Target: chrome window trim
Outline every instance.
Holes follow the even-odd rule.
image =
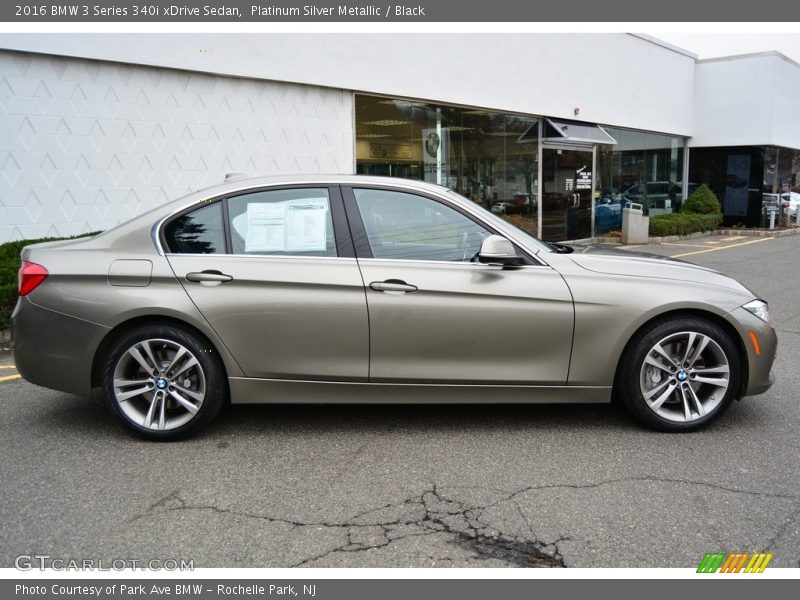
[[[404,259],[376,258],[362,258],[356,259],[360,262],[377,263],[387,262],[392,263],[407,263],[429,265],[433,264],[435,265],[456,266],[463,265],[471,268],[482,267],[486,269],[499,270],[497,266],[479,262],[461,261],[449,261],[416,259]],[[502,270],[516,270],[528,268],[543,269],[553,270],[551,266],[546,264],[537,264],[533,265],[520,265]]]
[[[281,255],[263,254],[239,254],[217,253],[175,253],[171,252],[164,255],[168,260],[171,257],[204,257],[227,258],[266,259],[291,260],[324,260],[328,261],[332,260],[349,261],[354,261],[358,260],[354,257],[324,256]]]
[[[321,187],[329,187],[341,184],[325,180],[288,180],[284,182],[278,182],[271,184],[254,182],[249,185],[240,186],[230,185],[231,189],[219,190],[182,205],[156,221],[151,230],[151,237],[158,254],[162,256],[166,254],[160,240],[160,234],[164,223],[179,214],[201,204],[210,203],[222,200],[232,194],[238,195],[242,193],[256,191],[268,191],[276,188],[280,189],[290,186],[317,185]],[[231,180],[232,185],[238,180]]]
[[[157,253],[161,256],[167,256],[160,240],[160,233],[166,221],[181,213],[201,204],[217,201],[231,195],[257,191],[266,191],[294,186],[316,185],[321,187],[342,186],[356,187],[363,185],[379,188],[394,189],[410,193],[414,192],[432,195],[449,206],[461,208],[484,226],[499,230],[516,244],[524,250],[530,259],[543,266],[551,266],[539,255],[541,248],[532,249],[525,241],[518,238],[513,226],[503,223],[487,223],[477,206],[470,206],[469,201],[457,202],[460,196],[448,188],[425,182],[418,182],[410,180],[400,180],[394,181],[389,178],[382,178],[354,175],[323,176],[318,179],[310,178],[293,179],[289,177],[283,180],[274,182],[256,181],[242,185],[241,181],[232,181],[227,185],[221,186],[213,192],[181,205],[156,221],[151,230],[151,237]]]

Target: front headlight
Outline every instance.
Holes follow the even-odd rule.
[[[764,301],[756,299],[742,306],[747,310],[764,321],[768,323],[769,319],[768,303]]]

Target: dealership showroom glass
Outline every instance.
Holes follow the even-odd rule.
[[[720,198],[727,226],[763,226],[762,200],[800,191],[800,129],[792,99],[800,85],[800,66],[776,51],[701,61],[687,51],[646,35],[596,34],[330,34],[266,35],[6,34],[0,42],[0,68],[6,124],[0,241],[70,235],[108,228],[184,194],[222,181],[226,173],[277,174],[354,173],[414,179],[446,186],[546,241],[589,239],[620,228],[624,203],[637,202],[651,216],[679,211],[683,200],[703,182]]]

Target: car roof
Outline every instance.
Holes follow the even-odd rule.
[[[338,185],[383,185],[393,187],[401,187],[437,193],[448,192],[448,188],[433,183],[392,177],[344,174],[285,174],[283,175],[257,176],[247,176],[233,175],[225,181],[219,184],[202,189],[187,195],[175,201],[187,199],[196,194],[200,194],[205,196],[223,194],[232,191],[279,185],[328,184]]]
[[[318,185],[378,185],[388,187],[396,187],[441,195],[451,191],[446,187],[427,182],[390,177],[338,174],[293,174],[262,176],[247,176],[235,174],[227,180],[214,185],[193,191],[168,201],[138,215],[123,225],[134,225],[143,220],[152,219],[154,215],[160,213],[162,218],[179,212],[201,202],[221,197],[227,194],[244,192],[272,186]]]

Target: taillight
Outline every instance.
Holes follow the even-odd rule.
[[[46,268],[38,264],[26,261],[22,261],[18,276],[19,292],[19,296],[25,296],[31,292],[43,282],[49,274]]]

